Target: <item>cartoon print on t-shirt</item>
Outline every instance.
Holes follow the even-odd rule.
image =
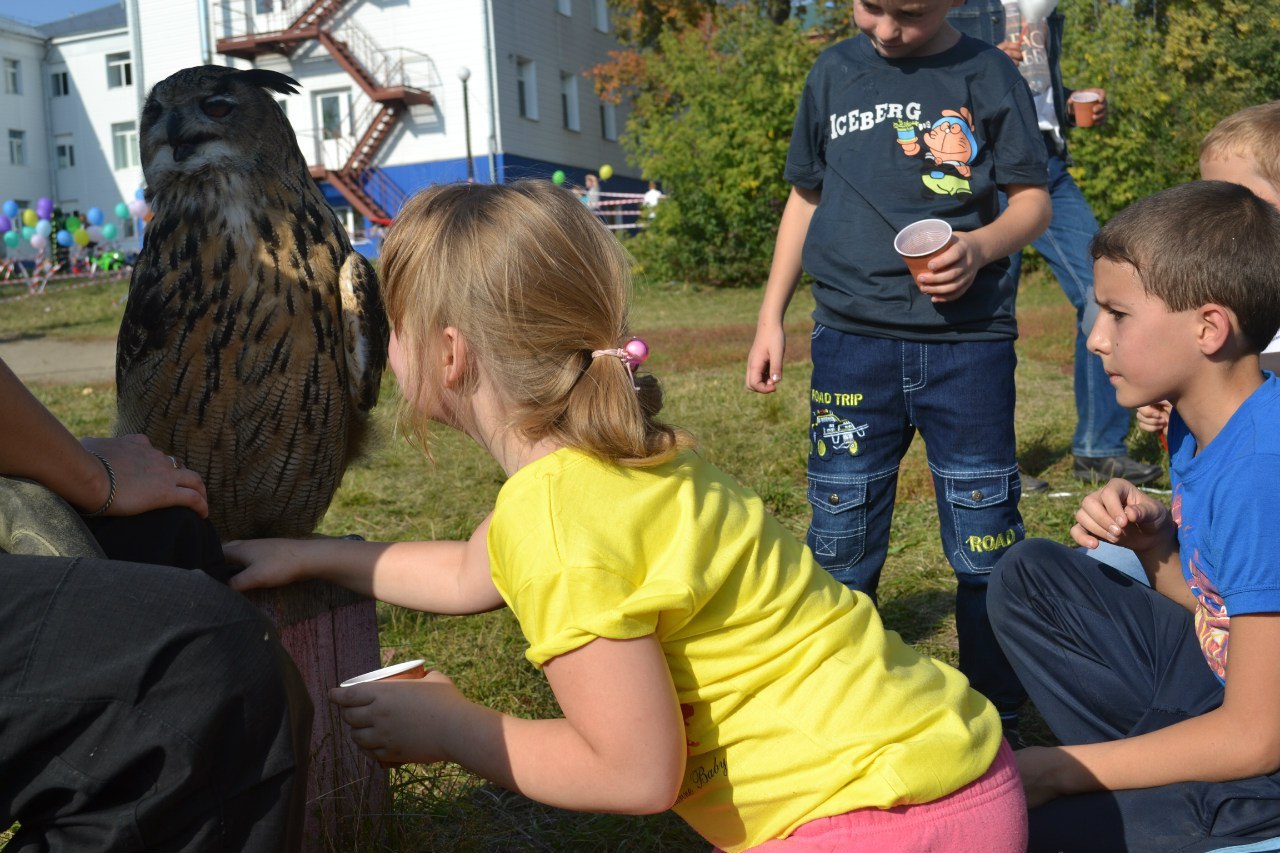
[[[934,193],[941,195],[971,194],[972,190],[968,179],[972,173],[969,165],[976,157],[978,146],[972,130],[972,115],[966,107],[961,107],[959,111],[948,109],[941,110],[941,117],[933,122],[896,121],[892,124],[897,134],[897,142],[907,156],[913,157],[923,154],[923,159],[932,165],[922,176],[923,184]],[[923,147],[916,129],[923,131]]]

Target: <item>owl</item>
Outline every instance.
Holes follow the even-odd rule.
[[[366,434],[386,360],[389,331],[375,271],[352,247],[343,227],[311,177],[292,128],[271,93],[294,93],[298,81],[272,70],[204,66],[182,70],[155,85],[141,113],[140,144],[150,218],[132,277],[117,344],[117,433],[140,433],[202,475],[208,490],[211,520],[223,539],[306,535],[315,529]]]

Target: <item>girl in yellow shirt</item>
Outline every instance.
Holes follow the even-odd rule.
[[[559,719],[521,720],[471,702],[439,671],[417,681],[370,683],[332,691],[358,746],[383,763],[452,761],[526,796],[566,809],[639,814],[672,808],[720,849],[1025,850],[1025,801],[995,710],[956,670],[919,654],[883,626],[870,600],[834,581],[748,490],[700,458],[686,433],[656,420],[661,398],[653,376],[636,374],[648,347],[627,335],[629,262],[614,237],[576,200],[548,182],[433,187],[409,201],[384,243],[382,269],[392,333],[389,358],[422,441],[432,421],[462,430],[490,452],[509,475],[492,511],[467,542],[370,543],[339,540],[263,540],[228,544],[228,557],[247,565],[232,583],[241,590],[319,577],[402,606],[438,613],[474,613],[509,605],[529,642],[527,658],[544,672],[564,715]]]

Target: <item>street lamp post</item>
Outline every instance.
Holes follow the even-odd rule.
[[[467,176],[468,182],[474,182],[474,164],[472,155],[471,134],[469,110],[468,83],[471,73],[470,68],[461,65],[457,71],[457,75],[462,83],[464,118],[464,129],[466,146]]]

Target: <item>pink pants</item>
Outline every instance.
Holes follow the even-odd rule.
[[[817,853],[823,851],[882,853],[915,853],[974,850],[990,853],[1025,853],[1027,846],[1027,809],[1023,790],[1012,751],[1007,742],[1003,742],[989,770],[980,778],[947,796],[928,803],[884,809],[866,808],[808,822],[798,828],[787,838],[770,841],[752,848],[750,853]]]

